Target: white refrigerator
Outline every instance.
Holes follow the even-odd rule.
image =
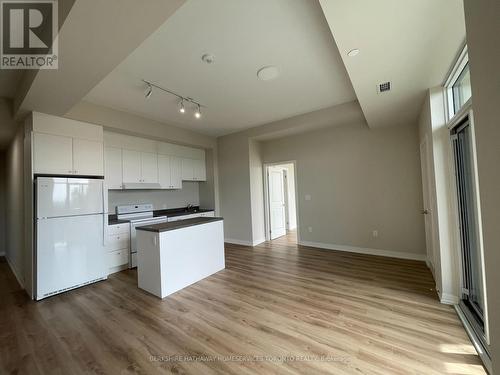
[[[36,253],[35,262],[36,278],[35,288],[36,292],[35,299],[39,300],[56,294],[107,278],[107,272],[104,242],[106,226],[107,198],[102,179],[95,179],[38,177],[36,181]]]

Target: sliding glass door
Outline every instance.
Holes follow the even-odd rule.
[[[484,315],[485,309],[485,303],[483,279],[483,266],[479,234],[478,202],[475,185],[473,142],[472,131],[468,115],[452,131],[452,138],[454,150],[459,221],[459,228],[461,243],[462,293],[460,306],[476,332],[476,334],[484,339],[485,335]]]

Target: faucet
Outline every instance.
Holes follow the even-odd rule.
[[[188,204],[186,210],[187,211],[189,211],[195,207],[191,204]]]

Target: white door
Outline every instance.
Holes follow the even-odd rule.
[[[37,218],[44,218],[98,214],[102,214],[104,210],[104,202],[103,181],[99,179],[59,178],[44,178],[39,177],[37,180],[37,194],[36,198],[37,210]]]
[[[40,133],[34,133],[34,154],[33,158],[34,164],[34,173],[59,174],[65,175],[69,174],[73,174],[73,167],[72,138],[63,136],[52,135]]]
[[[105,151],[105,176],[106,184],[108,189],[122,189],[123,180],[122,163],[122,150],[118,148],[107,147]]]
[[[43,219],[39,219],[37,223],[36,272],[36,299],[38,300],[71,288],[106,277],[107,271],[105,252],[103,241],[103,215],[88,215],[83,216]]]
[[[186,158],[182,158],[181,164],[182,166],[182,180],[187,181],[193,181],[194,179],[194,160],[192,159]]]
[[[271,239],[277,238],[286,234],[285,198],[284,189],[284,182],[283,169],[276,167],[269,167],[268,171],[269,187],[269,198],[270,220]]]
[[[170,174],[172,188],[175,189],[182,189],[182,163],[181,158],[172,156],[170,158],[171,176]]]
[[[144,153],[144,151],[141,155],[141,170],[142,182],[147,183],[158,183],[158,158],[156,153]]]
[[[140,183],[142,178],[141,175],[141,153],[137,151],[127,150],[122,150],[123,176],[123,183]]]
[[[173,189],[171,178],[171,157],[164,155],[158,155],[158,181],[161,186],[161,188],[166,189]]]
[[[424,216],[425,233],[426,239],[427,257],[431,262],[434,268],[434,252],[433,229],[434,231],[432,220],[432,192],[429,174],[428,153],[428,148],[427,139],[424,139],[420,146],[421,167],[423,190],[423,206],[422,212]]]
[[[194,179],[197,181],[206,181],[206,169],[205,160],[193,160],[194,172]]]
[[[73,165],[74,173],[78,175],[95,176],[103,176],[104,174],[103,162],[104,158],[103,153],[103,143],[98,141],[93,141],[75,138],[73,140]]]

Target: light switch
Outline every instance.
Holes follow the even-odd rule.
[[[311,195],[310,194],[306,194],[305,197],[305,199],[306,201],[310,201],[311,199]]]

